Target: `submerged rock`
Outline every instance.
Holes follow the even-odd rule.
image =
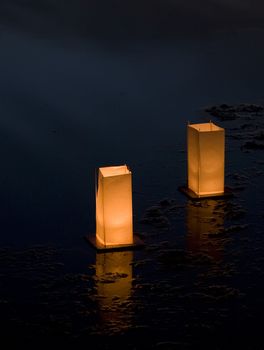
[[[253,140],[254,141],[248,141],[244,143],[241,147],[242,150],[246,149],[249,150],[263,150],[264,148],[264,143],[260,143]]]
[[[159,228],[167,228],[170,224],[169,219],[164,215],[164,211],[162,207],[160,206],[152,206],[146,210],[141,220],[140,219],[140,223],[150,225],[152,225]],[[166,207],[168,202],[166,201],[163,206]]]

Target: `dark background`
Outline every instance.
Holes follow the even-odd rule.
[[[169,40],[187,34],[198,36],[218,31],[234,30],[240,28],[254,28],[263,26],[263,3],[260,1],[217,1],[209,0],[198,3],[194,1],[146,1],[91,1],[37,1],[1,1],[1,22],[3,26],[13,27],[20,31],[24,31],[36,36],[40,35],[53,38],[57,36],[74,36],[88,39],[117,40],[136,40],[156,39]]]
[[[165,0],[105,1],[59,1],[53,0],[25,1],[3,0],[0,4],[0,155],[0,200],[1,323],[10,340],[16,334],[23,339],[53,337],[65,338],[92,335],[96,324],[102,347],[108,345],[107,331],[94,316],[101,313],[97,298],[96,261],[95,253],[83,239],[84,235],[95,232],[95,170],[98,166],[128,164],[133,172],[133,203],[135,232],[147,231],[144,237],[150,252],[133,254],[132,264],[134,269],[131,302],[133,308],[130,345],[142,334],[147,339],[154,333],[152,347],[163,347],[162,342],[173,341],[164,348],[207,345],[211,348],[226,348],[231,338],[234,346],[252,343],[252,348],[261,346],[261,312],[257,312],[263,290],[261,260],[263,243],[261,239],[263,215],[261,195],[262,191],[261,158],[262,152],[244,153],[230,136],[238,129],[250,131],[264,127],[251,112],[242,118],[244,123],[226,124],[221,119],[215,122],[227,128],[226,153],[226,182],[231,183],[248,177],[246,191],[239,194],[230,206],[242,206],[247,215],[233,224],[250,225],[243,235],[232,237],[222,260],[205,266],[204,279],[200,276],[202,263],[194,259],[191,271],[186,242],[189,203],[176,189],[186,181],[186,122],[206,121],[213,117],[205,113],[206,106],[263,102],[264,60],[263,33],[264,6],[262,1],[181,1]],[[173,199],[178,207],[169,227],[144,226],[141,219],[148,208],[159,204],[164,198]],[[202,298],[209,290],[228,296],[222,304],[211,304]],[[198,217],[203,220],[214,219],[216,203],[209,203],[209,213],[202,210]],[[121,323],[116,326],[116,334],[130,327]],[[230,212],[222,202],[222,219]],[[247,263],[251,260],[250,275],[244,275]],[[236,272],[230,279],[225,278],[232,267]],[[128,312],[122,303],[121,318]],[[217,268],[224,273],[212,277]],[[158,328],[163,323],[169,331]],[[242,340],[238,341],[240,333],[246,334]],[[224,251],[222,239],[218,248]],[[237,299],[228,298],[233,295],[240,295]],[[191,295],[194,304],[188,304]],[[246,294],[246,301],[239,298]],[[243,140],[243,134],[236,140]]]

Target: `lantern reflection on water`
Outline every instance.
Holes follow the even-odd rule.
[[[132,272],[133,251],[123,251],[117,252],[97,253],[96,258],[96,277],[97,285],[98,303],[100,315],[100,320],[101,326],[106,333],[113,333],[120,332],[124,329],[130,326],[131,318],[131,304],[129,301],[131,295],[132,283]]]
[[[188,201],[187,206],[186,222],[187,230],[187,249],[193,254],[205,254],[212,258],[215,261],[220,261],[222,256],[224,245],[224,241],[219,233],[224,229],[224,211],[223,204],[216,200],[208,199],[205,201],[197,203]]]

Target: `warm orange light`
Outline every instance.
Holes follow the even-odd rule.
[[[103,167],[99,168],[97,189],[96,194],[96,238],[100,243],[108,247],[120,245],[126,245],[133,244],[133,229],[132,206],[132,176],[131,172],[125,164],[121,166]]]
[[[187,211],[186,219],[187,235],[187,247],[189,251],[193,254],[203,254],[207,255],[216,261],[220,261],[222,257],[223,252],[223,239],[217,239],[218,233],[224,229],[224,208],[220,206],[218,201],[211,199],[198,204],[192,202],[188,202],[186,207]]]
[[[132,269],[133,251],[120,251],[122,252],[100,253],[96,255],[96,275],[98,282],[97,289],[98,287],[98,294],[104,298],[104,305],[111,305],[113,297],[118,297],[119,300],[123,301],[129,297],[131,293],[132,283]]]
[[[223,194],[224,192],[224,172],[225,154],[224,156],[225,148],[225,130],[210,122],[211,123],[189,124],[187,128],[188,165],[188,187],[199,196],[203,196]]]
[[[130,307],[131,303],[127,303],[131,296],[133,271],[132,269],[133,253],[132,251],[123,251],[125,252],[100,253],[96,255],[96,271],[97,289],[100,313],[102,325],[101,325],[102,329],[106,328],[106,332],[115,333],[122,331],[122,329],[127,328],[130,324]],[[124,313],[124,307],[126,307],[126,311]]]

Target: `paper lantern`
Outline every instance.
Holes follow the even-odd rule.
[[[130,326],[131,303],[127,303],[127,302],[131,296],[133,272],[132,264],[133,260],[133,251],[123,251],[119,252],[96,253],[96,275],[98,300],[98,304],[100,315],[101,328],[106,330],[106,332],[114,328],[115,329],[115,333]],[[126,313],[124,313],[124,304],[126,304]]]
[[[188,125],[187,137],[188,149],[188,187],[199,196],[206,196],[214,194],[224,194],[224,164],[225,132],[223,128],[219,127],[212,123],[204,123],[202,124],[196,124]]]
[[[126,244],[126,245],[133,244],[133,235],[132,192],[132,185],[131,172],[125,164],[124,166],[103,167],[99,169],[96,199],[96,238],[102,245],[107,246]]]
[[[187,125],[187,152],[188,174],[188,179],[187,188],[179,188],[184,191],[191,197],[195,198],[221,196],[231,195],[229,189],[225,188],[224,174],[225,170],[225,130],[211,122],[208,123],[192,124]]]
[[[96,237],[88,237],[91,243],[99,249],[122,249],[143,246],[143,242],[138,237],[133,234],[133,219],[132,196],[132,174],[127,165],[122,165],[120,166],[100,167],[98,170],[96,192]]]

